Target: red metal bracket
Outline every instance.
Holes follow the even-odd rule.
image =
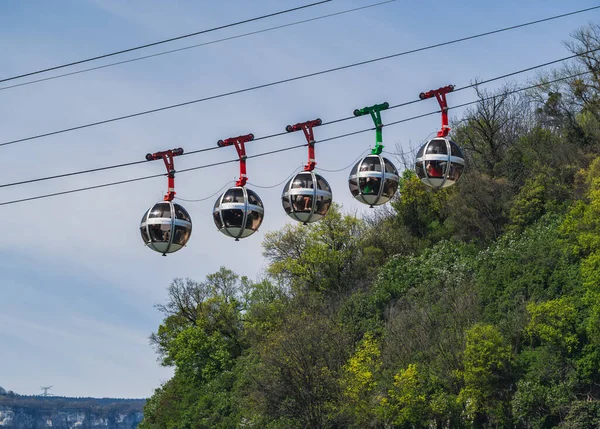
[[[236,181],[236,186],[245,186],[247,181],[246,168],[246,160],[247,158],[245,150],[245,143],[254,140],[254,134],[248,134],[242,136],[234,137],[223,140],[219,140],[216,144],[220,147],[224,147],[227,146],[234,145],[238,154],[240,161],[240,176],[237,182]]]
[[[308,143],[308,163],[304,167],[304,171],[313,171],[317,163],[316,164],[315,152],[314,148],[315,142],[314,136],[313,127],[318,126],[322,124],[322,119],[318,119],[314,120],[308,121],[302,123],[298,123],[294,125],[286,125],[286,132],[293,132],[301,130],[303,131],[305,136]]]
[[[440,106],[442,114],[442,126],[441,130],[437,134],[438,137],[446,137],[451,130],[448,124],[448,108],[446,100],[446,94],[454,90],[454,85],[447,85],[449,86],[442,87],[435,90],[431,90],[427,92],[419,94],[419,98],[422,100],[435,97],[437,100]]]
[[[170,150],[157,152],[152,154],[148,153],[146,156],[146,160],[150,161],[154,160],[163,159],[165,166],[167,170],[168,182],[168,191],[164,197],[164,201],[172,201],[174,198],[176,193],[174,187],[174,181],[176,170],[175,172],[173,157],[181,155],[185,152],[182,148],[177,148]]]

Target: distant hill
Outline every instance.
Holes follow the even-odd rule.
[[[143,408],[146,399],[103,398],[92,398],[86,397],[78,398],[55,396],[48,397],[19,395],[0,387],[0,427],[4,428],[25,429],[51,428],[56,429],[90,428],[117,429],[135,429],[143,417]]]

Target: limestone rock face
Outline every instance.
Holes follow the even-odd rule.
[[[0,428],[21,429],[40,429],[44,428],[61,429],[135,429],[144,416],[140,411],[132,411],[127,414],[94,412],[88,409],[66,409],[58,410],[38,409],[27,407],[6,407],[0,406]]]

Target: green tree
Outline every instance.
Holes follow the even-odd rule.
[[[496,424],[508,424],[510,420],[506,409],[509,385],[512,380],[511,369],[512,352],[499,330],[492,325],[486,324],[476,324],[466,332],[466,343],[463,360],[463,369],[461,373],[465,385],[461,390],[458,399],[464,404],[466,414],[477,427],[486,422]]]

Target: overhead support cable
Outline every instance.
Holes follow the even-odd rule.
[[[2,202],[1,201],[0,206],[10,205],[18,203],[85,191],[140,181],[165,176],[168,174],[164,173],[102,184],[48,194]],[[517,89],[503,93],[504,95],[508,95],[540,87],[541,86],[550,84],[585,75],[592,72],[587,71],[545,82]],[[230,163],[239,162],[238,158],[230,160],[224,161],[178,170],[178,174],[186,172],[214,167]],[[338,139],[376,130],[375,126],[370,128],[356,131],[319,140],[314,144],[319,144]],[[297,145],[248,156],[247,159],[262,157],[295,149],[307,146],[307,143]],[[440,113],[440,111],[436,110],[431,112],[387,123],[386,127],[392,126]],[[479,103],[483,101],[490,100],[498,96],[491,96],[451,107],[449,107],[449,110],[460,108]]]
[[[49,176],[3,184],[0,184],[0,188],[8,187],[67,177],[78,175],[131,166],[145,163],[148,161],[142,160],[95,168]],[[454,92],[465,90],[476,86],[485,84],[526,72],[541,68],[593,52],[600,50],[600,48],[588,51],[566,57],[523,69],[496,77],[480,81],[454,89]],[[211,147],[185,152],[182,156],[201,153],[219,149],[219,147]],[[289,132],[282,132],[255,138],[254,141],[264,140],[287,135]],[[410,105],[422,101],[421,99],[414,100],[390,106],[389,110]],[[354,115],[322,123],[322,125],[329,125],[356,118]]]
[[[162,40],[101,55],[84,59],[35,71],[21,74],[16,76],[0,79],[0,83],[5,82],[64,68],[97,60],[155,46],[207,33],[248,23],[268,18],[319,5],[329,2],[333,0],[323,0],[317,2],[289,9],[256,17],[216,27]]]
[[[356,8],[348,9],[333,13],[319,16],[286,24],[276,26],[219,39],[170,50],[112,63],[48,77],[21,83],[15,84],[8,86],[0,87],[0,91],[29,85],[57,79],[89,72],[135,62],[143,60],[192,49],[250,36],[264,33],[297,25],[337,16],[378,6],[395,2],[396,0],[387,0],[384,1]]]
[[[546,18],[491,31],[432,45],[398,53],[320,71],[268,83],[197,99],[130,114],[72,127],[0,143],[0,146],[4,146],[60,134],[101,125],[150,114],[230,96],[287,83],[351,68],[381,61],[435,48],[511,30],[552,20],[600,8],[600,6],[593,7]]]

